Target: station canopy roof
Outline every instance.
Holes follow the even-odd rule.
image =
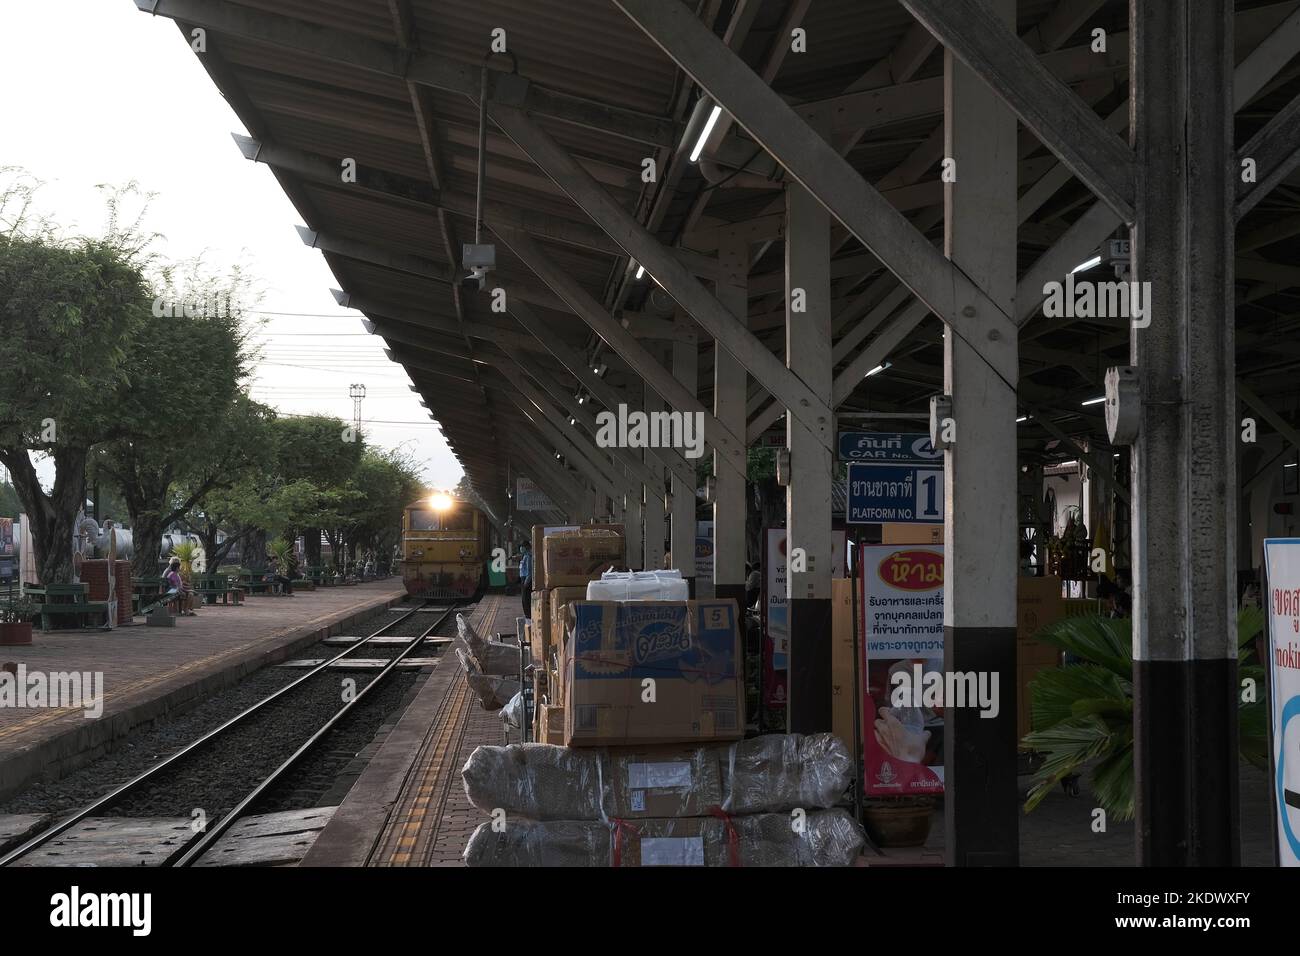
[[[202,63],[252,135],[238,143],[249,159],[267,164],[301,215],[303,240],[321,250],[338,281],[340,301],[360,309],[411,377],[484,502],[504,514],[509,476],[523,472],[549,488],[571,478],[560,443],[536,418],[565,431],[578,395],[588,410],[603,403],[575,374],[591,373],[616,391],[641,381],[573,309],[574,287],[665,362],[671,351],[673,301],[510,136],[490,122],[487,139],[484,242],[495,243],[496,264],[484,291],[463,286],[462,244],[475,241],[480,69],[486,62],[498,97],[528,81],[523,105],[531,119],[619,205],[707,283],[715,273],[720,230],[751,222],[748,327],[779,357],[785,348],[784,245],[781,226],[785,175],[724,110],[699,163],[689,161],[688,129],[702,90],[610,0],[136,0],[139,7],[175,19],[187,42],[196,26],[207,31]],[[940,247],[943,239],[943,50],[896,0],[690,0],[694,13],[791,105],[843,97],[831,139],[852,166]],[[934,315],[904,316],[913,299],[870,252],[834,223],[831,270],[837,370],[871,349],[885,369],[862,379],[837,410],[926,414],[928,398],[943,388],[942,324]],[[1300,188],[1287,181],[1239,223],[1236,269],[1238,376],[1262,402],[1289,414],[1297,403]],[[1103,451],[1107,436],[1098,397],[1107,366],[1128,364],[1129,334],[1123,321],[1048,318],[1037,312],[1021,330],[1019,389],[1021,455],[1033,459],[1087,440]],[[1045,65],[1121,133],[1127,117],[1128,26],[1125,0],[1019,0],[1017,31]],[[1022,126],[1019,144],[1019,265],[1022,276],[1097,200]],[[1245,142],[1300,91],[1300,66],[1289,61],[1238,106],[1237,143]],[[1235,37],[1239,64],[1297,10],[1297,2],[1239,2]],[[749,378],[750,439],[780,423],[763,383]],[[713,377],[711,339],[701,331],[696,392],[711,407]],[[492,308],[496,286],[527,307],[533,326]],[[495,29],[504,29],[509,55],[487,56]],[[808,52],[791,52],[792,28],[805,29]],[[1093,51],[1092,30],[1106,29],[1106,52]],[[346,159],[356,160],[355,183],[341,175]],[[654,182],[641,175],[648,156],[657,162]],[[539,254],[553,273],[546,282],[535,267]],[[1104,260],[1088,278],[1111,276]]]

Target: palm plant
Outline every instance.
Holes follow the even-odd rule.
[[[198,545],[190,541],[182,541],[172,546],[172,555],[181,561],[181,574],[184,579],[190,579],[192,572],[193,563],[199,552]]]
[[[1065,778],[1090,769],[1093,790],[1108,816],[1119,821],[1131,820],[1135,812],[1135,781],[1133,751],[1133,676],[1131,620],[1095,616],[1067,618],[1046,627],[1036,637],[1073,655],[1079,662],[1044,671],[1030,684],[1032,731],[1022,739],[1025,746],[1044,755],[1025,804],[1026,813],[1032,811],[1056,785]],[[1262,770],[1268,767],[1267,716],[1263,665],[1244,663],[1263,627],[1263,614],[1258,608],[1246,606],[1237,616],[1239,675],[1242,680],[1253,679],[1258,699],[1239,703],[1238,718],[1240,755]]]
[[[268,541],[266,548],[269,556],[275,559],[281,569],[287,568],[288,560],[293,551],[293,543],[279,536]]]

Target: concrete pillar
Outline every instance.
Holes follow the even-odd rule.
[[[665,507],[665,483],[662,477],[662,471],[654,457],[643,451],[642,455],[646,465],[654,471],[659,480],[644,487],[643,494],[644,535],[643,540],[643,569],[652,570],[661,568],[663,564],[664,546],[668,531]],[[664,403],[661,397],[646,384],[640,382],[637,386],[644,398],[643,408],[650,412],[664,409]]]
[[[713,511],[715,525],[714,582],[715,596],[720,599],[735,599],[738,609],[744,606],[746,547],[745,529],[746,515],[746,487],[744,477],[724,462],[721,455],[714,453],[715,496]],[[735,435],[744,436],[746,432],[746,398],[747,376],[745,368],[715,340],[714,347],[714,416]],[[747,239],[731,236],[724,239],[718,253],[720,273],[716,288],[717,299],[733,314],[744,320],[748,314],[748,292],[749,252]]]
[[[1234,363],[1234,193],[1238,175],[1233,146],[1233,4],[1225,0],[1171,3],[1160,0],[1135,0],[1130,9],[1133,109],[1132,141],[1137,155],[1137,224],[1133,231],[1132,278],[1150,284],[1150,326],[1132,329],[1131,357],[1141,376],[1142,420],[1132,459],[1134,619],[1134,728],[1138,862],[1150,866],[1231,866],[1239,864],[1237,769],[1237,679],[1235,609],[1236,443]]]
[[[688,581],[690,593],[694,598],[696,569],[695,559],[696,511],[695,482],[687,482],[674,473],[671,477],[671,551],[674,565]],[[672,346],[672,369],[674,376],[694,395],[698,384],[698,328],[688,314],[679,308],[674,317],[675,333]],[[699,460],[687,458],[693,466]]]
[[[956,444],[945,453],[945,671],[998,675],[999,715],[984,718],[977,707],[945,707],[945,783],[946,853],[948,865],[1015,865],[1018,861],[1017,729],[1015,615],[1018,556],[1016,503],[1017,469],[1016,382],[1006,382],[964,341],[948,329],[945,336],[945,387],[953,399]],[[988,85],[950,53],[945,53],[945,155],[955,160],[956,181],[945,184],[946,254],[1005,312],[1012,315],[1017,276],[1017,128],[1014,114]],[[1016,0],[990,0],[990,6],[1015,29]],[[1016,368],[1017,342],[1006,337],[983,344],[1007,352],[1007,367]]]
[[[788,727],[791,732],[806,733],[829,731],[832,723],[831,622],[831,484],[834,472],[831,445],[832,422],[827,421],[815,432],[787,411],[787,446],[790,451],[792,475],[787,491],[787,592],[790,633]],[[830,215],[806,189],[793,183],[786,190],[786,365],[816,392],[829,407],[832,387],[830,255]]]

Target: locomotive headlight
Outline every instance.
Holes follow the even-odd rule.
[[[429,502],[432,509],[439,512],[443,512],[449,510],[453,504],[452,498],[448,495],[443,493],[438,493],[431,496]]]

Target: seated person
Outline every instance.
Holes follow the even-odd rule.
[[[292,576],[296,570],[292,558],[283,566],[278,558],[272,557],[271,564],[274,582],[281,586],[283,593],[288,596],[293,596]]]
[[[166,590],[163,599],[167,604],[175,608],[176,612],[183,616],[195,616],[194,605],[194,594],[186,586],[180,574],[181,561],[173,556],[163,577],[163,583]]]

